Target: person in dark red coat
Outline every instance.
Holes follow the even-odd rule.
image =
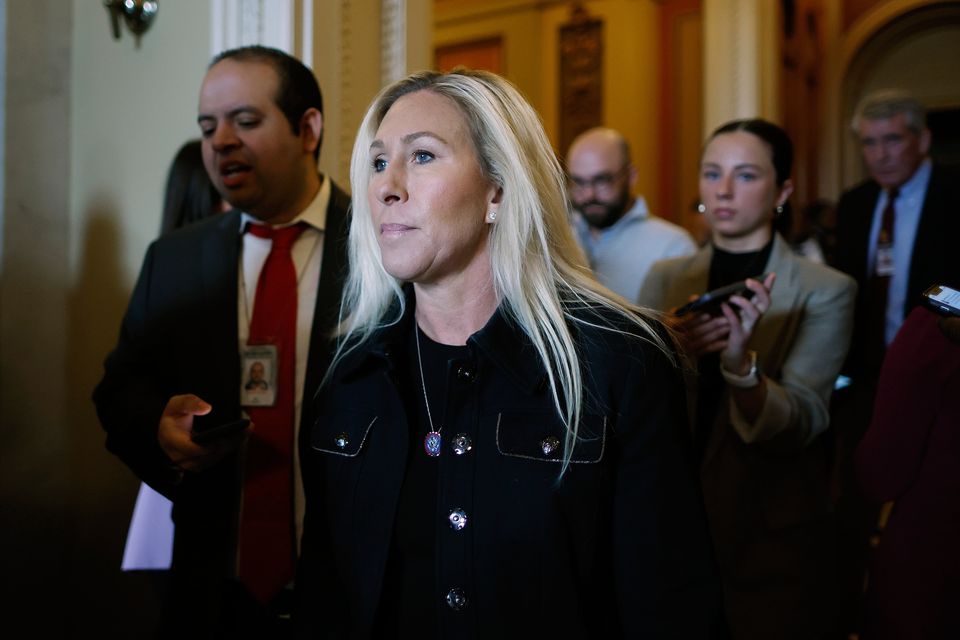
[[[856,453],[857,472],[865,494],[878,503],[894,501],[893,509],[881,537],[870,573],[864,638],[929,639],[960,638],[960,618],[955,613],[960,597],[960,411],[960,318],[946,318],[920,306],[911,313],[888,350],[881,373],[872,422]]]

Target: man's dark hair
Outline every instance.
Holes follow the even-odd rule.
[[[251,45],[228,50],[216,55],[209,65],[208,70],[223,60],[230,59],[240,62],[257,62],[266,64],[273,68],[279,79],[277,94],[274,98],[276,104],[286,117],[294,134],[300,135],[300,120],[308,108],[315,108],[323,115],[322,94],[318,83],[312,72],[299,60],[280,50],[259,45]],[[322,141],[322,130],[321,136],[313,155],[318,158]]]

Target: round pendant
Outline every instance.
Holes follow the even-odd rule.
[[[442,441],[440,433],[432,431],[427,433],[424,439],[424,447],[426,454],[432,457],[436,457],[440,455],[442,445]]]

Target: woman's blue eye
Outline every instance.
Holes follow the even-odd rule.
[[[756,175],[755,175],[751,173],[743,173],[738,176],[742,182],[743,181],[748,182],[756,179]]]
[[[413,155],[414,161],[419,164],[424,164],[429,162],[435,157],[432,153],[425,151],[419,150],[421,151],[415,151]]]
[[[718,176],[718,172],[711,170],[705,170],[702,175],[706,179],[711,179],[709,180],[716,179]]]
[[[386,161],[381,158],[376,158],[373,162],[373,167],[374,171],[378,173],[383,171],[386,167]]]

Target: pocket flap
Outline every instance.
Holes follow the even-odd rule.
[[[363,411],[342,409],[335,411],[321,414],[314,423],[311,435],[311,447],[320,452],[349,457],[355,457],[360,453],[371,429],[379,416]]]
[[[503,412],[498,414],[496,435],[498,451],[503,455],[545,462],[562,462],[564,457],[564,446],[567,429],[554,412]],[[570,463],[596,463],[601,460],[604,452],[606,436],[606,417],[594,415],[583,415],[580,420],[577,439],[570,457]]]

